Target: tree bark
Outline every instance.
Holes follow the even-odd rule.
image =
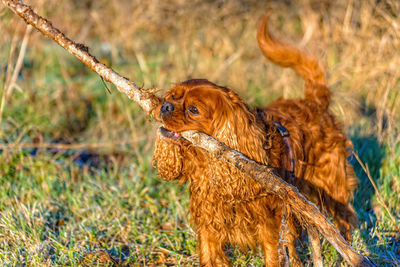
[[[288,246],[287,248],[288,242],[287,237],[289,229],[287,219],[288,221],[288,207],[284,205],[283,209],[281,221],[280,231],[279,233],[278,252],[280,267],[290,267],[290,262],[289,257]]]
[[[191,142],[196,146],[204,149],[215,155],[218,159],[226,161],[245,173],[251,178],[263,185],[267,192],[275,194],[290,206],[291,211],[315,228],[334,246],[347,262],[354,266],[375,266],[369,259],[357,253],[343,238],[333,224],[332,224],[325,218],[314,204],[310,202],[298,192],[297,188],[285,182],[281,178],[274,174],[272,168],[257,163],[247,158],[242,154],[228,147],[224,144],[205,134],[197,131],[182,132],[182,136]],[[52,25],[51,22],[40,16],[35,13],[30,6],[25,5],[22,1],[14,0],[2,0],[3,4],[10,8],[11,10],[37,29],[43,34],[49,37],[76,57],[107,81],[115,85],[119,91],[125,94],[131,99],[138,103],[146,112],[151,113],[161,100],[149,90],[144,90],[98,61],[95,57],[90,54],[86,46],[72,41]]]
[[[323,261],[321,253],[321,247],[319,234],[317,230],[313,227],[311,226],[309,226],[307,227],[308,237],[311,244],[312,255],[314,267],[323,267]]]

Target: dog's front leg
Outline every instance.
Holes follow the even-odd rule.
[[[264,253],[264,258],[265,266],[270,267],[279,267],[278,251],[279,233],[280,232],[275,229],[279,229],[280,223],[281,222],[274,217],[271,217],[271,220],[267,221],[269,223],[259,228],[258,241],[261,245]]]
[[[231,266],[231,265],[223,250],[223,245],[224,247],[223,241],[219,240],[217,236],[204,229],[199,229],[198,233],[199,239],[198,247],[200,259],[200,266],[203,267]]]

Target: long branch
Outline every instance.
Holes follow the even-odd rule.
[[[197,131],[189,131],[181,134],[196,146],[200,147],[212,153],[220,159],[228,162],[245,173],[251,178],[260,183],[264,186],[266,191],[277,195],[286,203],[290,205],[293,210],[312,225],[318,229],[339,252],[347,262],[355,266],[374,266],[369,260],[356,252],[344,239],[338,232],[334,226],[322,215],[316,206],[301,195],[296,188],[286,183],[279,177],[275,175],[271,169],[266,166],[258,164],[236,151],[231,149],[213,138]],[[147,112],[151,112],[155,106],[159,103],[160,99],[150,92],[138,87],[135,84],[99,62],[95,57],[90,54],[86,46],[74,42],[68,38],[60,31],[54,27],[49,21],[35,13],[30,6],[25,5],[22,1],[12,0],[2,0],[3,3],[27,22],[52,39],[80,60],[107,81],[111,82],[117,87],[120,92],[125,93],[128,97],[136,102]]]

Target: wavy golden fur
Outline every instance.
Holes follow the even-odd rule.
[[[267,266],[278,266],[277,249],[283,204],[278,197],[265,193],[260,185],[232,166],[216,159],[206,151],[192,146],[189,142],[180,137],[179,133],[186,130],[198,130],[210,135],[257,162],[274,167],[281,176],[289,181],[290,173],[287,166],[288,155],[285,143],[273,123],[277,120],[289,130],[295,162],[295,178],[291,182],[310,200],[317,204],[322,211],[332,216],[340,231],[348,239],[352,238],[350,231],[357,219],[350,202],[357,184],[352,167],[345,161],[352,148],[350,140],[345,137],[339,124],[328,110],[330,96],[323,69],[315,59],[291,46],[278,42],[268,33],[267,26],[268,16],[264,16],[260,22],[257,34],[258,43],[264,55],[273,62],[284,67],[290,67],[305,80],[305,99],[279,99],[265,108],[251,108],[235,93],[230,89],[216,85],[206,80],[190,80],[179,84],[169,90],[156,112],[164,124],[156,141],[153,163],[163,180],[189,181],[190,199],[190,219],[198,235],[198,249],[201,266],[226,266],[230,263],[224,252],[224,247],[228,244],[235,245],[244,251],[261,246]],[[301,264],[295,250],[295,241],[301,229],[294,216],[289,216],[289,253],[294,264]]]

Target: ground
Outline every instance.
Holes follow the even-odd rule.
[[[21,19],[0,4],[0,164],[0,264],[8,266],[23,264],[30,266],[99,265],[167,265],[190,266],[197,263],[196,237],[188,222],[188,193],[185,185],[160,181],[151,165],[151,158],[157,125],[135,104],[54,43],[34,30],[30,33]],[[32,0],[30,4],[74,40],[86,44],[99,60],[145,88],[156,86],[161,94],[175,83],[190,78],[206,78],[216,83],[234,89],[252,106],[262,106],[279,97],[302,97],[304,83],[290,71],[273,65],[263,58],[257,47],[255,36],[257,21],[265,11],[272,10],[271,31],[279,38],[300,46],[318,58],[326,69],[333,98],[330,109],[342,122],[344,130],[351,139],[360,161],[354,156],[350,158],[361,182],[353,200],[359,219],[352,246],[358,251],[368,256],[379,266],[400,266],[400,73],[398,69],[400,62],[400,3],[396,1],[280,1],[172,1],[68,1]],[[230,254],[235,266],[263,266],[260,254],[246,255],[231,249]],[[324,265],[332,266],[340,262],[339,254],[324,239],[323,244]],[[299,244],[299,253],[307,266],[311,266],[310,249],[304,244]],[[14,68],[19,60],[21,68]]]

